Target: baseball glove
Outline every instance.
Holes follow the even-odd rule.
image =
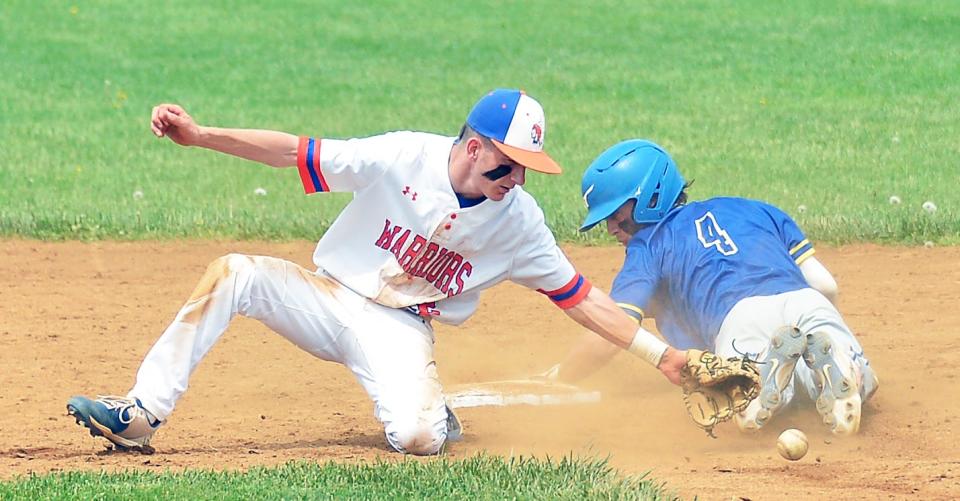
[[[715,354],[699,350],[687,350],[687,363],[681,371],[681,385],[687,411],[697,426],[705,430],[709,436],[716,438],[712,431],[716,425],[730,419],[736,414],[744,410],[752,400],[758,396],[761,388],[759,371],[755,361],[745,358],[732,357],[725,360]]]

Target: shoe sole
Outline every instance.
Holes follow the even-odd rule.
[[[757,426],[761,427],[772,416],[775,409],[781,405],[783,393],[791,382],[796,365],[804,353],[806,342],[803,335],[796,327],[787,326],[779,329],[771,339],[771,350],[761,367],[761,391],[758,397],[761,407],[757,413],[756,420]]]
[[[824,422],[834,434],[843,435],[856,433],[859,429],[861,406],[861,398],[856,383],[842,373],[834,356],[831,339],[825,332],[816,332],[806,336],[807,349],[804,355],[805,362],[812,371],[815,384],[820,393],[816,400],[816,407]],[[837,400],[843,402],[839,408],[840,418],[834,413],[838,411]]]
[[[125,452],[134,451],[149,455],[154,453],[155,449],[151,446],[147,444],[141,444],[119,436],[115,434],[106,426],[101,424],[94,418],[72,404],[68,402],[67,407],[68,414],[75,418],[76,424],[88,429],[90,435],[94,437],[103,437],[110,441],[118,451]]]

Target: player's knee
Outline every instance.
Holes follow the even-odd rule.
[[[401,453],[417,455],[431,455],[438,454],[446,438],[445,427],[431,422],[421,416],[414,419],[407,419],[390,422],[385,428],[386,437],[392,448]]]
[[[211,262],[208,266],[204,276],[193,295],[194,299],[212,293],[224,286],[234,287],[237,292],[242,296],[244,291],[248,290],[248,287],[236,287],[236,284],[248,284],[256,279],[258,265],[253,256],[231,253],[220,257]]]
[[[231,253],[219,257],[209,264],[205,274],[219,278],[225,278],[231,274],[246,273],[252,271],[255,267],[254,260],[252,256],[235,253]]]

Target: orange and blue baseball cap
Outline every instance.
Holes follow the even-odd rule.
[[[561,168],[543,149],[546,133],[545,118],[542,105],[520,89],[496,89],[481,98],[474,106],[467,118],[467,124],[480,134],[490,139],[499,150],[515,162],[535,171],[551,174],[561,174]]]

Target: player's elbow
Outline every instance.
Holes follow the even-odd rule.
[[[839,293],[837,283],[832,274],[815,258],[811,257],[805,261],[799,266],[804,278],[810,287],[818,291],[834,304],[836,303]]]
[[[810,285],[817,290],[828,299],[832,303],[836,304],[839,293],[838,283],[831,277],[823,277],[815,284]]]

